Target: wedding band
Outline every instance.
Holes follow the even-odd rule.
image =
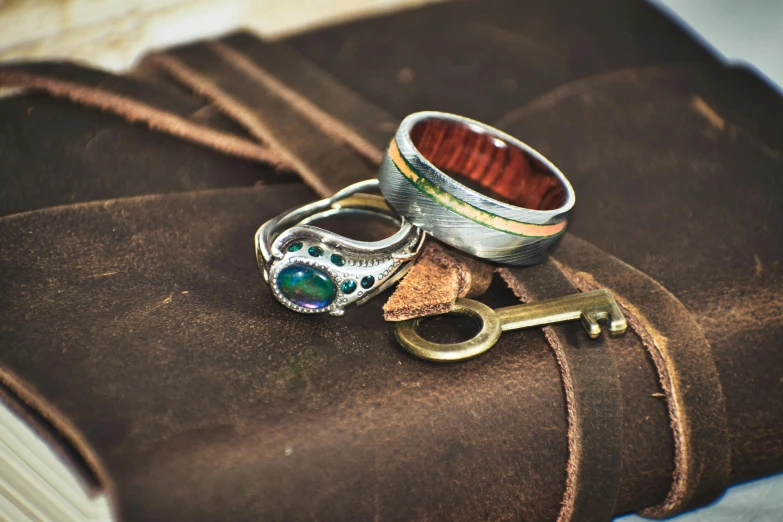
[[[509,135],[482,123],[456,115],[437,112],[418,112],[403,120],[382,161],[379,176],[381,193],[402,216],[434,237],[461,250],[481,258],[505,264],[524,265],[536,263],[560,238],[566,229],[568,215],[575,202],[574,191],[566,177],[550,162],[534,149]],[[460,176],[461,182],[451,176]]]
[[[255,237],[256,256],[260,270],[269,284],[273,294],[284,306],[301,313],[328,313],[338,316],[344,314],[344,307],[351,304],[362,304],[395,282],[405,274],[420,251],[426,234],[392,210],[380,196],[361,193],[378,190],[378,180],[368,180],[350,186],[330,197],[285,213],[263,224],[258,230]],[[400,227],[395,234],[383,240],[371,242],[353,240],[312,225],[317,220],[340,214],[372,216],[391,221]]]

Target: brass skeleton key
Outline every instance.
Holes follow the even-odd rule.
[[[512,330],[546,325],[580,319],[590,338],[597,338],[602,331],[597,321],[607,321],[610,335],[621,335],[627,330],[627,322],[609,291],[605,289],[595,291],[554,298],[532,303],[501,308],[494,310],[479,302],[468,299],[458,299],[449,314],[467,315],[480,326],[479,332],[472,338],[464,342],[443,344],[425,340],[417,333],[417,329],[423,318],[414,319],[397,323],[395,329],[395,335],[399,343],[407,350],[418,357],[435,361],[457,361],[476,356],[490,349],[498,340],[502,332]]]

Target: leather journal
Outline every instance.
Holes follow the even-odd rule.
[[[3,403],[37,430],[92,492],[106,494],[117,520],[606,520],[629,511],[660,519],[712,502],[730,485],[783,471],[783,309],[781,305],[783,244],[783,100],[750,70],[725,66],[646,2],[489,1],[445,3],[318,30],[271,43],[244,32],[148,54],[129,74],[115,75],[69,63],[4,64],[0,69],[0,377]],[[257,226],[279,213],[376,175],[378,161],[403,116],[422,109],[456,112],[495,125],[545,153],[570,178],[577,195],[575,218],[551,259],[530,268],[492,267],[496,274],[480,300],[494,307],[609,287],[630,322],[626,336],[589,341],[577,324],[506,333],[491,351],[463,363],[437,364],[415,359],[400,348],[382,314],[386,294],[339,317],[295,315],[275,301],[258,272],[251,244]],[[445,338],[466,327],[444,319],[427,322],[427,336]]]

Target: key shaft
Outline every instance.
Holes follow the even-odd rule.
[[[610,334],[615,335],[623,333],[627,330],[627,323],[612,295],[607,289],[553,298],[542,301],[496,309],[495,313],[500,323],[502,331],[507,331],[551,324],[581,319],[588,334],[591,338],[597,338],[601,331],[598,321],[608,320]]]

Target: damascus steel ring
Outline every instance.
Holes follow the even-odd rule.
[[[393,207],[408,220],[436,238],[463,251],[484,259],[505,264],[526,265],[538,262],[559,239],[566,229],[568,214],[575,202],[574,191],[566,177],[550,162],[534,149],[509,135],[482,123],[455,115],[437,112],[418,112],[403,120],[382,161],[379,176],[381,192]]]
[[[338,316],[344,314],[344,307],[351,304],[360,305],[379,293],[403,276],[419,253],[426,234],[392,210],[381,196],[363,193],[378,190],[378,180],[368,180],[350,186],[330,197],[285,213],[267,222],[258,229],[255,238],[256,257],[262,274],[269,284],[273,294],[284,306],[301,313],[328,313]],[[316,221],[336,215],[347,214],[365,218],[369,216],[391,221],[400,228],[397,232],[384,240],[369,242],[350,239],[313,225]]]

